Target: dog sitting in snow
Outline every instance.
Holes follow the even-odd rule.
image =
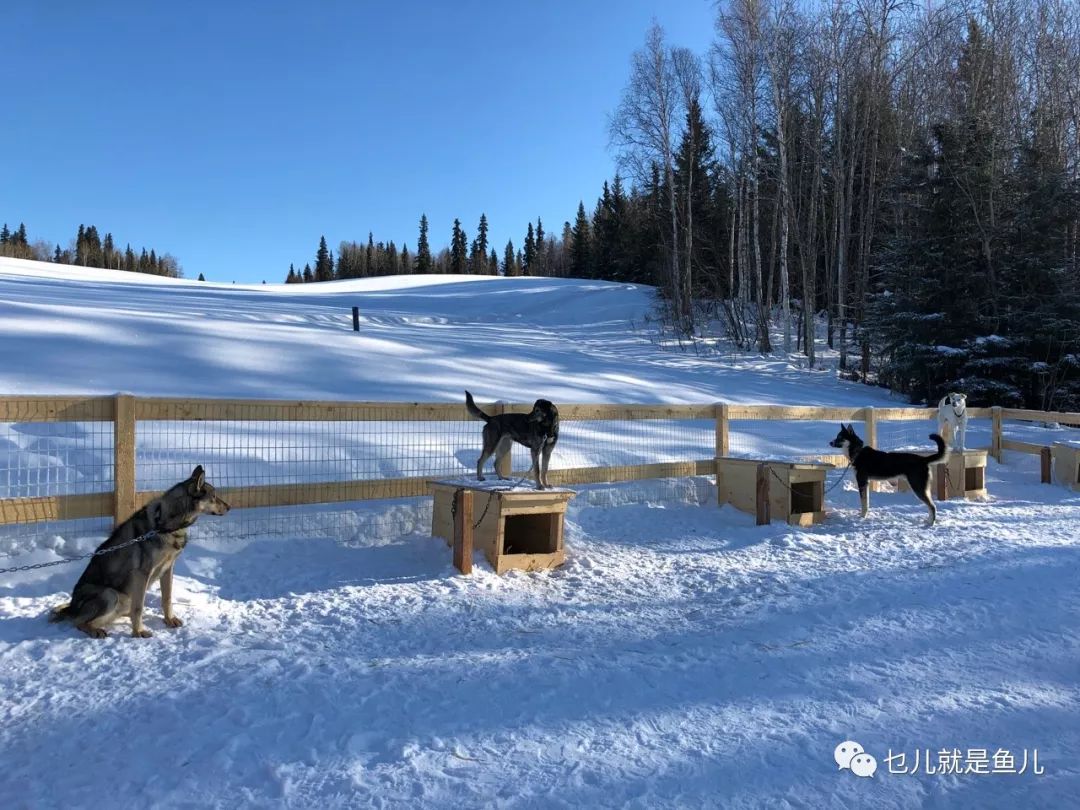
[[[146,590],[156,582],[160,582],[162,608],[166,627],[179,627],[183,623],[172,611],[173,566],[187,542],[187,530],[202,514],[225,515],[231,507],[216,494],[215,489],[205,478],[202,465],[196,467],[190,478],[180,482],[136,512],[113,531],[107,540],[100,545],[73,589],[71,600],[51,611],[50,621],[68,620],[93,639],[107,636],[106,627],[124,615],[130,618],[133,636],[145,638],[153,635],[142,623]]]
[[[936,521],[936,508],[930,492],[930,465],[942,460],[948,453],[944,441],[939,434],[931,434],[929,438],[937,443],[938,451],[929,456],[906,452],[885,452],[867,446],[857,435],[850,425],[842,425],[835,439],[830,442],[830,446],[843,449],[855,471],[861,502],[861,516],[865,518],[869,507],[869,493],[868,484],[870,480],[890,480],[905,477],[916,496],[925,503],[929,511],[928,527]]]
[[[485,413],[476,405],[470,392],[466,391],[466,407],[470,415],[485,422],[482,435],[482,450],[477,465],[477,481],[485,481],[482,471],[484,464],[491,456],[495,456],[497,474],[500,461],[509,454],[515,441],[529,448],[532,458],[532,472],[538,489],[550,488],[547,478],[550,457],[559,437],[559,415],[557,407],[549,400],[539,399],[535,401],[532,411],[528,414],[513,413],[492,416]]]
[[[939,401],[938,412],[939,433],[951,437],[951,443],[952,449],[963,451],[965,447],[965,437],[968,420],[968,415],[966,409],[966,394],[951,392]]]

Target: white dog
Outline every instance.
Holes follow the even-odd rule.
[[[964,450],[965,444],[965,437],[968,420],[968,416],[966,408],[966,394],[950,392],[939,402],[938,415],[939,433],[950,437],[951,444],[953,449]],[[945,431],[949,425],[949,432]]]

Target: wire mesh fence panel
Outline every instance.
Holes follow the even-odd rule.
[[[794,461],[810,460],[816,457],[842,454],[842,450],[832,447],[828,444],[836,438],[842,423],[838,420],[798,420],[780,421],[755,419],[731,421],[729,429],[729,455],[734,457]],[[865,440],[866,433],[863,422],[853,422],[853,426],[857,434]]]
[[[0,556],[9,558],[45,546],[62,550],[67,542],[87,537],[101,539],[111,522],[108,518],[112,513],[114,441],[111,400],[104,398],[19,399],[4,402],[2,411],[10,421],[0,422]]]
[[[389,532],[420,532],[431,514],[426,495],[430,479],[474,479],[485,426],[456,403],[348,403],[110,398],[0,398],[0,555],[16,555],[46,548],[62,554],[104,538],[118,510],[137,508],[203,466],[209,479],[235,508],[225,518],[201,521],[192,533],[195,538],[237,540],[269,535],[377,541]],[[764,406],[566,405],[560,439],[551,457],[551,470],[567,483],[703,476],[719,445],[717,413],[727,414],[727,452],[731,457],[792,461],[828,460],[837,465],[829,479],[844,472],[842,449],[829,446],[843,422],[851,422],[860,436],[882,449],[932,451],[927,435],[938,428],[934,410]],[[1031,418],[1004,420],[1003,436],[1033,446],[1076,438],[1080,430],[1032,421],[1034,412],[1014,412]],[[991,445],[992,423],[983,412],[969,420],[966,447],[977,448]],[[526,475],[532,466],[529,450],[516,444],[511,452],[514,475]],[[481,405],[489,413],[528,413],[529,404]],[[133,464],[134,501],[120,496],[133,485],[121,470]],[[868,430],[867,413],[877,430]],[[493,473],[493,458],[484,472]]]

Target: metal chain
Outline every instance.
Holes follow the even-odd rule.
[[[0,569],[0,575],[9,573],[30,571],[54,566],[67,564],[111,553],[152,538],[159,534],[155,529],[150,532],[115,546],[98,550],[82,555],[65,559]]]
[[[853,466],[849,463],[843,470],[841,476],[837,479],[835,483],[830,486],[823,491],[823,495],[830,492],[843,482],[847,473]],[[792,489],[778,474],[771,464],[769,464],[769,470],[772,476],[786,489],[790,492]]]
[[[509,486],[494,487],[486,490],[489,494],[489,496],[483,512],[480,517],[473,526],[474,530],[480,526],[490,507],[494,493],[512,491],[522,484],[529,476],[525,475]],[[463,488],[459,488],[452,497],[451,510],[451,514],[452,520],[456,520],[457,508],[457,492],[461,492]]]

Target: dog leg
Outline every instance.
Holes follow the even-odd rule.
[[[541,452],[541,479],[545,488],[551,488],[548,478],[548,472],[550,459],[553,449],[553,444],[546,443]]]
[[[487,426],[485,426],[483,437],[483,444],[482,451],[477,463],[477,481],[484,481],[485,478],[482,472],[484,466],[488,459],[495,453],[496,447],[496,442],[493,435],[489,431]]]
[[[172,606],[173,564],[170,564],[161,575],[160,582],[162,604],[164,621],[167,626],[173,628],[182,626],[183,622],[173,613]]]
[[[936,506],[932,499],[930,483],[928,478],[921,489],[915,489],[915,494],[927,507],[929,511],[928,521],[925,525],[928,527],[934,525],[936,521]]]
[[[132,575],[133,588],[131,594],[130,618],[132,626],[132,636],[139,638],[150,638],[153,634],[143,626],[142,619],[146,592],[148,585],[148,578],[142,574],[137,572]]]
[[[545,489],[540,470],[540,450],[534,447],[530,448],[532,461],[531,473],[533,476],[536,483],[536,489],[541,490]]]
[[[495,452],[495,458],[496,474],[500,480],[506,480],[507,477],[501,474],[499,470],[502,466],[502,460],[511,453],[513,445],[513,439],[510,435],[505,435],[499,439]]]
[[[965,448],[967,420],[966,417],[960,420],[957,428],[956,437],[957,435],[956,448],[962,452]]]
[[[110,588],[99,588],[92,595],[80,600],[78,607],[71,617],[72,621],[78,629],[93,638],[105,638],[107,634],[105,628],[117,618],[120,600],[118,592]]]
[[[869,508],[869,477],[857,473],[856,478],[860,496],[861,516],[863,519],[867,516]]]

